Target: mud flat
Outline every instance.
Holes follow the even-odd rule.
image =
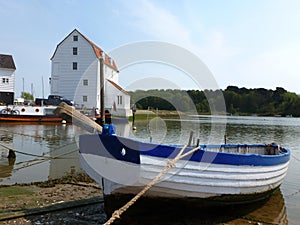
[[[69,176],[56,180],[52,180],[44,182],[39,182],[28,184],[17,184],[9,186],[0,186],[0,224],[68,224],[75,221],[75,224],[93,224],[92,221],[104,222],[106,218],[103,209],[103,205],[102,190],[98,188],[98,185],[86,175],[81,174],[77,176]]]
[[[77,176],[69,176],[61,179],[27,184],[17,184],[9,186],[0,186],[0,225],[9,224],[23,224],[28,225],[51,224],[103,224],[108,219],[104,209],[103,198],[102,191],[94,181],[84,174]],[[166,210],[165,205],[161,210],[159,204],[153,210],[147,205],[142,206],[142,201],[138,202],[134,205],[115,222],[115,224],[129,224],[133,225],[144,224],[148,225],[157,224],[174,224],[178,225],[189,224],[217,224],[221,225],[246,224],[287,224],[286,214],[282,196],[279,189],[270,199],[257,205],[247,206],[246,210],[242,210],[238,213],[229,205],[223,212],[218,209],[212,209],[212,211],[201,211],[196,214],[192,212],[185,212],[178,204],[178,207],[173,207],[175,211]]]

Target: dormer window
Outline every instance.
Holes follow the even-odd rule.
[[[74,35],[73,37],[73,41],[78,41],[78,35]]]

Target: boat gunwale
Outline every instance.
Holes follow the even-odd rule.
[[[282,147],[273,143],[268,146],[275,147],[279,147],[281,151],[279,154],[273,155],[266,155],[254,153],[248,153],[244,154],[238,153],[204,150],[203,147],[218,147],[216,148],[225,147],[265,147],[269,144],[224,144],[200,145],[201,148],[190,156],[183,158],[182,160],[201,162],[206,162],[204,158],[214,157],[210,162],[217,164],[245,165],[254,166],[268,166],[286,163],[290,160],[290,149]],[[79,136],[92,135],[98,135],[100,142],[104,138],[111,139],[106,143],[101,145],[106,148],[110,148],[111,142],[115,142],[116,139],[122,147],[126,149],[126,151],[137,152],[136,155],[147,155],[160,158],[170,159],[174,158],[179,151],[183,147],[179,145],[158,144],[147,142],[131,138],[115,135],[106,135],[98,133],[99,134],[84,134]],[[111,151],[115,151],[113,155],[108,149],[106,156],[110,154],[113,159],[117,153],[118,157],[117,160],[123,160],[122,155],[117,150],[113,149]],[[123,144],[127,142],[132,142],[138,146],[138,149],[134,149],[129,147]],[[196,146],[190,146],[185,149],[185,153],[190,150]],[[96,154],[100,152],[94,150],[87,150],[92,154]],[[131,161],[129,162],[140,164],[140,159]],[[147,151],[141,151],[141,149],[151,149]],[[167,149],[164,151],[161,149]],[[123,159],[126,161],[126,158]]]

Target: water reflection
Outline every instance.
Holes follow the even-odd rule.
[[[268,201],[267,201],[261,206],[250,213],[249,212],[248,217],[252,218],[256,221],[262,221],[268,224],[279,224],[283,225],[284,224],[288,224],[288,221],[286,211],[285,202],[282,193],[280,189],[278,189],[271,197]]]
[[[195,136],[200,137],[200,142],[205,144],[212,143],[216,144],[224,143],[224,134],[226,134],[229,143],[267,143],[276,142],[289,147],[297,142],[297,147],[299,147],[300,125],[300,118],[294,118],[256,117],[244,117],[234,116],[225,118],[221,116],[213,121],[211,116],[202,116],[196,119],[191,118],[186,120],[170,119],[165,120],[167,132],[165,133],[159,129],[155,129],[155,136],[151,131],[148,125],[152,121],[140,121],[136,122],[137,132],[131,136],[148,141],[150,140],[149,136],[153,135],[152,141],[155,142],[155,137],[159,137],[157,139],[158,143],[168,143],[177,144],[175,143],[185,144],[191,130],[195,131]],[[226,123],[226,132],[223,133],[224,123]],[[158,139],[164,136],[164,140]],[[213,125],[215,129],[211,129]]]
[[[50,179],[58,179],[71,173],[82,172],[82,170],[79,159],[78,142],[79,134],[86,133],[86,131],[76,126],[71,125],[53,124],[26,124],[4,123],[0,123],[0,184],[28,183],[36,181],[44,181]],[[129,136],[131,129],[127,120],[116,120],[112,122],[117,124],[117,134],[123,136]],[[14,163],[8,162],[7,158],[8,148],[16,150],[17,157]]]
[[[300,160],[300,118],[271,118],[249,117],[229,117],[225,120],[221,117],[216,120],[215,129],[211,130],[211,118],[207,116],[196,119],[191,118],[181,121],[175,119],[147,121],[135,121],[136,132],[132,131],[131,123],[125,120],[113,120],[117,128],[117,134],[121,136],[128,136],[149,142],[151,136],[153,142],[172,144],[186,144],[189,138],[190,129],[195,131],[195,137],[200,137],[200,143],[224,143],[222,129],[226,123],[227,143],[267,143],[276,142],[282,146],[290,148],[293,155],[287,176],[281,187],[285,199],[285,203],[281,193],[273,196],[270,200],[246,213],[260,220],[268,220],[263,216],[271,216],[274,224],[286,224],[286,213],[284,203],[287,208],[287,213],[290,224],[298,224],[294,221],[299,221],[300,193],[299,168]],[[0,184],[26,183],[58,178],[72,172],[81,171],[80,163],[78,159],[78,135],[86,132],[75,125],[63,126],[59,124],[12,124],[0,123]],[[172,219],[168,210],[170,206],[166,206],[165,218],[161,224],[199,224],[202,218],[198,211],[186,215],[176,211],[177,219]],[[136,215],[126,218],[136,224],[154,224],[146,221],[155,221],[159,224],[161,214],[150,214],[157,211],[156,206],[152,211],[145,211],[144,215]],[[29,153],[32,155],[25,155],[18,153],[14,163],[8,161],[7,156],[8,150],[1,145],[23,152]],[[239,217],[230,209],[228,213],[230,219]],[[211,218],[220,212],[211,212]],[[37,162],[41,163],[26,167]],[[219,221],[224,219],[221,214]],[[138,216],[135,221],[134,216]]]
[[[188,225],[209,224],[222,224],[230,221],[230,224],[258,224],[258,222],[264,224],[288,224],[285,206],[283,196],[279,188],[277,189],[273,195],[269,199],[257,203],[232,206],[234,205],[229,205],[221,207],[205,208],[203,206],[201,200],[197,201],[190,205],[183,205],[178,202],[147,201],[141,199],[137,202],[123,214],[117,224],[145,225],[150,224],[177,225],[190,224]]]
[[[0,160],[0,183],[2,180],[2,178],[7,178],[11,176],[12,175],[13,167],[14,169],[15,160],[17,159],[13,158],[7,158],[7,157],[5,158],[1,157]]]
[[[78,158],[78,148],[75,139],[78,134],[82,132],[79,128],[71,126],[63,126],[60,124],[10,124],[0,123],[0,143],[2,154],[0,162],[0,184],[27,183],[34,181],[43,181],[45,180],[59,178],[73,172],[81,172],[81,167]],[[12,161],[9,162],[7,158],[2,156],[7,153],[9,148],[17,151],[17,156],[14,162]]]
[[[227,121],[220,117],[215,125],[217,129],[219,124],[221,129],[225,120],[227,124],[226,125],[227,143],[270,143],[275,142],[291,150],[292,156],[289,168],[288,173],[281,187],[283,191],[288,211],[289,224],[297,224],[300,219],[299,211],[300,205],[300,185],[298,177],[300,176],[299,168],[300,160],[300,118],[245,117],[228,117]],[[182,121],[174,119],[165,120],[167,131],[166,133],[162,132],[160,136],[160,129],[155,129],[156,134],[151,136],[153,142],[173,144],[180,142],[180,136],[183,132],[183,137],[181,144],[186,144],[188,139],[190,129],[197,130],[200,138],[200,143],[225,143],[220,141],[222,138],[222,132],[218,132],[218,129],[212,131],[211,126],[211,116],[204,116],[196,120],[192,118],[183,121],[188,129],[182,131],[181,126]],[[283,224],[287,223],[286,218],[286,212],[283,199],[280,192],[281,198],[265,205],[264,208],[258,207],[260,218],[264,219],[263,215],[273,214],[273,212],[278,212],[277,223],[275,216],[274,224]],[[137,132],[131,133],[131,137],[146,141],[150,141],[151,132],[148,127],[149,121],[136,121]],[[281,211],[272,209],[277,205],[276,201],[282,205]],[[164,136],[164,140],[160,139]],[[283,220],[279,221],[281,217]]]
[[[11,149],[13,145],[12,146],[13,140],[13,135],[9,133],[5,133],[5,132],[0,134],[0,182],[2,181],[2,177],[3,178],[11,177],[15,162],[16,159],[14,158],[8,158],[9,153],[9,149]]]

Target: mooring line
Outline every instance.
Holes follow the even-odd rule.
[[[123,213],[131,206],[145,193],[157,182],[161,179],[162,176],[166,173],[172,168],[174,167],[176,162],[181,159],[193,153],[198,150],[199,150],[200,147],[199,146],[183,154],[183,152],[187,146],[186,144],[179,152],[175,158],[169,161],[168,162],[164,169],[153,179],[146,185],[144,189],[139,192],[136,196],[132,198],[129,202],[119,209],[115,211],[111,217],[104,225],[109,225],[113,223],[116,219],[120,218],[121,214]]]
[[[2,129],[0,131],[2,131],[18,135],[28,137],[30,137],[42,139],[47,139],[50,137],[46,137],[38,135],[32,135],[28,134],[20,133],[13,131]],[[70,138],[65,138],[67,139],[71,139],[74,137],[68,137]],[[55,136],[58,138],[60,138],[60,136],[58,135]]]
[[[290,194],[285,196],[286,197],[288,198],[299,194],[300,192],[300,190],[298,190]]]
[[[39,157],[43,158],[47,158],[47,156],[43,156],[30,153],[28,153],[16,150],[4,145],[0,143],[0,146],[7,149],[15,152],[21,154],[31,156]]]
[[[41,139],[46,139],[46,137],[34,135],[24,134],[25,133],[20,133],[13,131],[1,129],[0,131],[2,131],[18,135],[28,137],[40,138]]]
[[[44,154],[48,154],[53,153],[62,149],[63,148],[74,144],[74,142],[72,143],[68,143],[64,145],[63,145],[58,148],[45,152],[44,153]]]
[[[30,163],[41,159],[35,158],[30,160],[24,161],[23,161],[15,163],[15,165],[19,165],[27,163]]]
[[[59,157],[70,154],[76,151],[78,151],[78,149],[74,149],[74,150],[64,153],[61,154],[53,157],[44,158],[40,159],[39,160],[38,162],[22,166],[23,167],[13,169],[12,171],[14,172],[22,169],[27,168],[31,166],[32,166],[45,162],[49,160],[61,158]]]
[[[72,153],[78,151],[78,149],[74,149],[65,153],[60,154],[56,156],[46,158],[36,159],[37,162],[31,163],[32,164],[27,164],[18,168],[15,168],[11,170],[8,169],[6,170],[0,172],[12,172],[19,171],[19,170],[33,166],[47,161],[49,160],[58,159],[62,157],[60,156],[64,156]]]
[[[292,157],[298,161],[300,161],[300,159],[299,159],[295,156],[293,155],[295,154],[291,154]]]
[[[43,152],[42,155],[39,155],[31,153],[20,151],[19,151],[7,146],[0,143],[0,146],[9,150],[13,151],[13,152],[25,155],[38,157],[39,158],[48,158],[50,157],[45,155],[48,154],[50,154],[50,152],[53,153],[60,150],[65,147],[69,146],[70,145],[74,143],[70,143],[63,145],[56,149],[50,150],[52,151]],[[23,162],[19,162],[19,164],[21,163]],[[23,161],[26,162],[28,161]],[[30,159],[29,161],[31,161]]]
[[[70,145],[72,144],[65,144],[67,145],[63,145],[56,149],[50,150],[52,151],[43,152],[42,155],[41,155],[36,156],[39,158],[45,157],[43,158],[49,158],[49,156],[44,156],[47,154],[53,153],[60,150],[65,147]],[[15,165],[19,165],[20,164],[32,162],[40,159],[35,158],[33,159],[28,160],[15,163]],[[21,154],[24,153],[13,149],[12,149],[12,150]],[[6,147],[6,148],[8,147],[4,146],[2,147]]]

